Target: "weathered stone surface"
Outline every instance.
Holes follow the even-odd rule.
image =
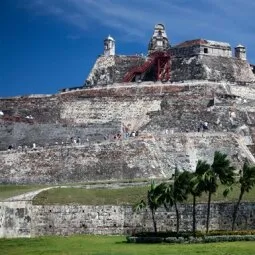
[[[133,214],[131,206],[114,206],[110,205],[98,206],[90,206],[72,205],[60,206],[56,205],[50,206],[39,206],[31,205],[31,202],[0,202],[0,237],[14,238],[15,237],[30,237],[46,235],[51,235],[92,234],[129,234],[142,231],[153,231],[153,227],[150,213],[148,209],[138,214]],[[211,206],[211,212],[210,229],[218,230],[221,229],[229,230],[231,227],[232,214],[234,205],[230,203],[213,203]],[[255,229],[255,203],[241,203],[237,219],[237,229]],[[162,208],[155,213],[159,231],[175,231],[176,223],[176,216],[174,210],[166,211]],[[181,221],[180,230],[183,231],[192,230],[192,205],[189,204],[180,206]],[[207,204],[198,204],[196,208],[197,212],[197,230],[205,230],[206,214]]]
[[[141,56],[127,56],[117,55],[115,56],[99,56],[96,61],[90,73],[89,74],[85,83],[85,86],[105,86],[109,84],[117,83],[118,82],[122,82],[124,76],[128,70],[136,66],[138,66],[144,63],[145,59],[145,57]]]
[[[176,165],[181,169],[194,170],[196,165],[197,159],[205,159],[211,162],[215,150],[219,150],[228,154],[239,168],[243,161],[246,157],[252,161],[254,158],[250,152],[236,134],[226,133],[195,133],[160,134],[153,136],[143,136],[114,141],[107,141],[97,144],[88,144],[72,146],[57,146],[46,149],[39,149],[35,151],[19,152],[15,153],[11,152],[1,153],[0,162],[0,183],[61,183],[80,182],[100,180],[114,180],[144,178],[170,177],[174,171]]]
[[[25,201],[16,201],[15,203],[11,202],[0,202],[0,237],[30,237],[31,235],[31,231],[32,227],[31,223],[32,219],[32,204]]]
[[[254,96],[255,85],[240,85],[227,83],[203,82],[194,82],[158,84],[148,83],[134,85],[126,84],[80,90],[63,93],[48,97],[26,97],[0,100],[0,109],[3,109],[4,115],[0,120],[0,149],[6,150],[10,144],[15,144],[16,150],[0,152],[0,164],[1,182],[8,183],[60,183],[92,180],[146,178],[171,176],[176,165],[183,169],[193,170],[198,159],[204,159],[210,161],[215,150],[219,150],[227,153],[233,158],[236,165],[240,166],[246,156],[253,164],[255,160],[248,148],[252,148],[255,135],[254,127],[255,123]],[[205,132],[197,132],[200,122],[208,122],[209,129]],[[126,132],[130,133],[138,130],[138,137],[130,137],[125,140]],[[71,144],[71,137],[80,137],[82,144]],[[30,123],[23,121],[29,113],[33,118]],[[4,119],[6,115],[14,118],[17,114],[24,119]],[[114,139],[117,133],[121,134],[121,139]],[[32,150],[32,143],[36,143],[36,149]],[[29,147],[17,149],[21,145]],[[52,108],[53,113],[51,118],[50,112]],[[40,111],[41,107],[46,110]]]
[[[218,81],[241,82],[255,82],[255,77],[247,61],[242,60],[234,58],[215,56],[198,55],[198,56],[189,57],[185,58],[175,58],[172,60],[171,73],[171,81],[182,81],[195,79],[196,80],[207,80]]]

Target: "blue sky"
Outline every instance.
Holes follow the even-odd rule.
[[[82,85],[97,57],[103,50],[103,39],[109,34],[116,39],[116,54],[126,54],[147,53],[147,45],[152,34],[154,25],[164,22],[171,45],[187,40],[199,38],[229,42],[233,48],[240,43],[247,47],[248,61],[255,64],[255,48],[254,44],[255,36],[255,24],[254,20],[255,6],[255,0],[122,0],[0,0],[0,97],[33,94],[49,94],[56,93],[62,88],[78,86]]]

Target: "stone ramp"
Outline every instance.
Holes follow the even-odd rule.
[[[244,156],[245,154],[244,158],[245,156],[251,164],[255,164],[255,158],[247,146],[246,147],[245,140],[243,139],[244,138],[239,136],[237,137],[236,138],[236,139],[240,147],[243,151],[245,153]]]
[[[46,188],[41,189],[34,191],[28,192],[23,194],[11,197],[4,200],[3,201],[3,202],[7,202],[24,201],[30,201],[38,194],[43,191],[48,190],[56,187],[48,187]]]

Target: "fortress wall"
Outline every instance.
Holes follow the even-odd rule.
[[[172,62],[171,71],[171,80],[174,81],[190,80],[194,79],[203,80],[222,81],[237,82],[255,82],[255,77],[252,71],[248,62],[235,58],[215,56],[200,55],[198,56],[189,57],[183,58],[173,58]]]
[[[110,83],[108,82],[112,82],[112,78],[114,74],[113,71],[113,67],[115,64],[115,57],[113,56],[99,56],[96,61],[93,67],[90,72],[86,81],[90,85],[104,85]]]
[[[218,103],[212,108],[207,105],[214,97],[214,92],[220,90],[219,84],[200,83],[179,85],[163,84],[154,86],[150,84],[114,87],[99,89],[89,89],[63,93],[56,95],[57,99],[55,101],[59,115],[57,124],[51,123],[38,123],[37,124],[2,122],[0,128],[0,148],[6,149],[10,143],[17,143],[14,145],[29,145],[28,151],[8,151],[0,153],[0,181],[7,183],[61,183],[92,180],[147,178],[170,176],[177,163],[181,168],[194,169],[195,161],[200,158],[200,152],[208,149],[212,152],[205,155],[206,161],[215,149],[223,150],[230,155],[247,155],[247,152],[241,152],[235,136],[229,132],[238,132],[238,128],[249,122],[254,123],[254,116],[250,112],[246,113],[244,108],[240,111],[236,110],[234,121],[230,119],[229,111],[231,106],[236,103],[234,99],[229,101]],[[113,135],[126,127],[130,130],[139,131],[138,137],[121,140],[113,140]],[[209,125],[209,132],[198,133],[197,129],[200,121],[207,121]],[[81,137],[82,145],[71,146],[70,137]],[[33,141],[44,148],[31,151]],[[241,135],[250,136],[249,128]],[[59,145],[64,141],[64,146],[55,146],[56,141]],[[202,142],[201,149],[198,142]],[[51,144],[49,148],[45,144]],[[242,156],[239,163],[241,164]]]
[[[133,98],[146,96],[149,97],[159,96],[163,96],[167,94],[175,95],[177,93],[182,92],[189,89],[188,84],[185,86],[180,83],[179,85],[169,83],[163,84],[161,83],[147,82],[142,84],[136,83],[116,83],[116,84],[103,87],[96,87],[67,92],[62,93],[58,95],[64,103],[64,101],[81,100],[85,98],[91,99],[97,97],[101,98],[106,97],[110,97],[118,99],[122,97],[127,98],[131,97]],[[207,83],[205,82],[199,82],[198,86]]]
[[[140,126],[145,124],[149,122],[150,118],[146,113],[153,111],[160,111],[161,98],[157,98],[141,97],[135,99],[121,99],[107,98],[98,98],[64,103],[62,106],[60,118],[67,120],[71,120],[75,123],[95,123],[100,124],[109,122],[114,121],[118,121],[124,125],[129,126],[136,129]]]
[[[71,123],[70,125],[62,124],[32,124],[34,125],[23,123],[4,123],[0,124],[0,150],[5,151],[7,150],[9,145],[13,145],[17,150],[21,145],[24,151],[25,146],[27,146],[29,151],[32,147],[33,143],[35,143],[37,148],[42,147],[46,148],[50,147],[55,146],[56,143],[60,145],[63,143],[66,144],[71,144],[71,137],[80,137],[82,144],[88,140],[91,142],[101,141],[104,140],[104,134],[113,134],[117,133],[120,129],[120,123],[116,121],[111,121],[113,122],[101,124],[79,125],[74,125]],[[21,147],[19,150],[22,151]]]
[[[251,100],[255,100],[255,82],[254,85],[248,86],[230,86],[230,90],[232,94],[242,97],[244,99]]]
[[[161,112],[158,114],[149,113],[151,117],[150,122],[142,128],[144,132],[163,132],[172,130],[175,132],[197,132],[200,123],[208,122],[208,132],[237,132],[242,127],[246,125],[255,123],[252,113],[247,105],[237,105],[237,101],[233,99],[227,101],[221,102],[217,99],[213,100],[213,96],[209,97],[206,96],[198,98],[191,96],[182,97],[174,99],[175,98],[163,98],[161,105]],[[245,135],[249,135],[249,132]]]
[[[133,214],[131,206],[124,206],[100,205],[96,206],[68,205],[62,206],[56,205],[38,206],[32,205],[28,201],[26,205],[16,201],[14,202],[0,202],[0,238],[29,237],[48,235],[63,235],[63,236],[75,234],[129,234],[141,231],[153,231],[153,228],[150,211],[146,210],[137,214]],[[221,229],[230,230],[233,210],[233,204],[229,203],[212,203],[211,209],[210,229],[218,230]],[[237,229],[255,229],[255,203],[241,203],[237,219]],[[166,212],[163,207],[156,212],[156,218],[159,231],[175,231],[176,219],[175,213],[173,208]],[[180,224],[180,231],[191,230],[192,226],[192,204],[180,205],[180,213],[181,217]],[[197,204],[197,230],[205,230],[206,214],[207,204]]]
[[[219,150],[228,154],[235,164],[240,167],[245,157],[251,157],[239,141],[236,136],[230,133],[192,133],[160,134],[154,135],[142,134],[138,137],[130,138],[123,140],[105,141],[98,144],[88,144],[72,146],[58,146],[47,149],[43,149],[35,151],[19,152],[15,153],[11,152],[0,153],[0,183],[15,183],[19,184],[32,183],[68,183],[94,181],[153,178],[161,178],[170,177],[173,173],[176,166],[181,169],[194,170],[198,159],[211,161],[215,150]]]
[[[115,134],[121,130],[121,124],[130,124],[130,129],[135,129],[148,122],[149,118],[147,114],[150,111],[159,110],[162,95],[170,93],[174,94],[185,89],[184,87],[172,86],[156,86],[150,85],[146,87],[129,85],[129,86],[105,88],[101,89],[86,89],[58,94],[53,96],[23,97],[4,99],[0,99],[0,110],[4,112],[4,116],[0,116],[0,150],[6,150],[11,143],[16,147],[26,145],[31,147],[33,142],[40,146],[44,146],[55,143],[70,142],[70,138],[79,136],[84,140],[95,141],[102,141],[105,135],[111,134]],[[30,114],[33,119],[26,119]]]
[[[32,224],[32,216],[33,214],[32,209],[32,205],[31,201],[30,203],[26,201],[17,201],[13,202],[0,202],[0,238],[9,237],[7,238],[22,237],[29,237],[31,236]]]
[[[7,118],[7,122],[9,117],[20,117],[9,121],[33,124],[34,123],[56,123],[59,119],[59,103],[58,99],[55,95],[47,96],[40,95],[38,96],[27,96],[17,97],[5,99],[0,99],[0,110],[4,112],[4,116],[1,118],[3,119]],[[33,119],[31,120],[26,119],[26,116],[32,115]]]
[[[105,56],[103,55],[98,57],[86,81],[86,85],[91,86],[105,86],[108,84],[112,84],[116,82],[122,82],[124,75],[133,67],[141,65],[145,60],[145,58],[141,56],[126,56],[122,55],[110,56]]]

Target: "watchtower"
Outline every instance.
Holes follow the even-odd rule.
[[[157,51],[164,51],[168,50],[170,46],[165,29],[165,26],[162,24],[156,24],[154,28],[154,32],[152,37],[150,40],[148,47],[148,51],[149,55],[154,52]]]
[[[236,46],[235,49],[235,57],[242,60],[246,60],[247,59],[246,54],[246,48],[242,45],[240,44]]]
[[[104,55],[107,56],[114,56],[115,54],[115,40],[109,35],[108,37],[104,39]]]

